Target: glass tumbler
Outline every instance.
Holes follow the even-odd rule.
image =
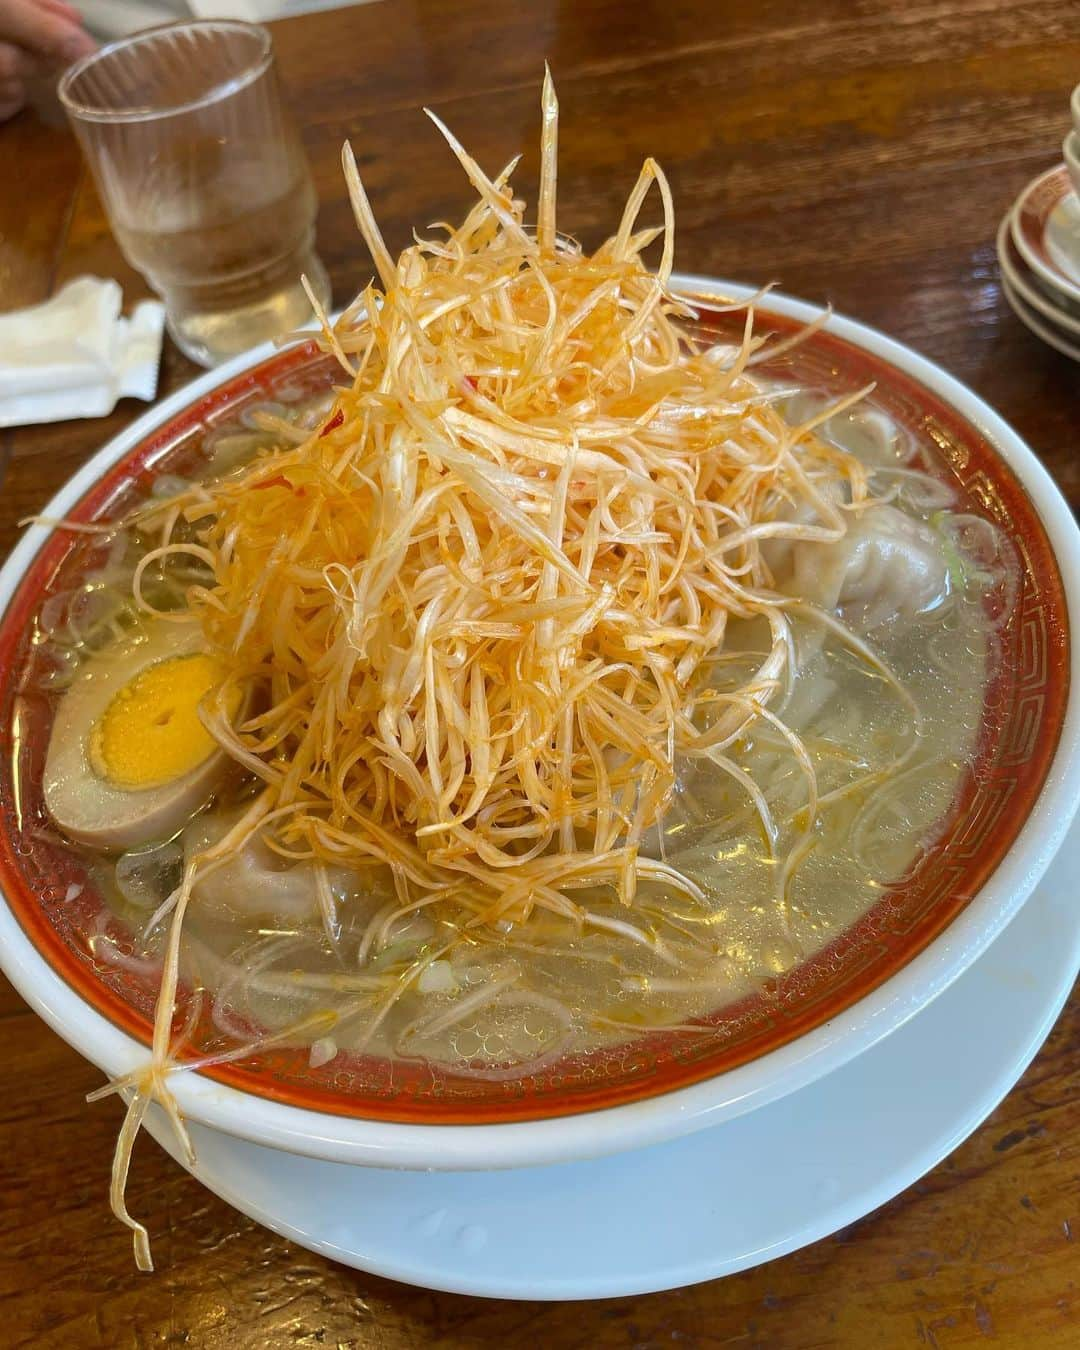
[[[208,366],[309,321],[312,310],[300,282],[303,273],[322,304],[329,305],[329,281],[313,247],[317,202],[299,135],[281,100],[269,32],[261,26],[231,21],[191,21],[148,30],[107,45],[74,65],[63,77],[58,91],[96,179],[113,231],[125,255],[164,300],[170,334],[189,358]]]

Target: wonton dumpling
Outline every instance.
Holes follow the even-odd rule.
[[[270,921],[283,924],[301,924],[319,919],[319,900],[313,863],[305,860],[291,863],[271,848],[258,833],[226,861],[208,872],[193,886],[192,901],[198,908],[221,919]],[[185,865],[222,839],[241,817],[242,810],[211,811],[197,817],[183,832]],[[363,878],[354,870],[330,865],[326,870],[331,893],[336,902],[354,898],[363,890]]]
[[[868,508],[852,518],[844,537],[836,542],[798,541],[790,548],[785,574],[777,579],[782,589],[829,610],[840,608],[854,611],[871,627],[895,616],[911,617],[935,607],[948,592],[948,569],[941,538],[929,525],[887,504]]]

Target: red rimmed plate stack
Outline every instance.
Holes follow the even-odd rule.
[[[1067,357],[1080,361],[1080,85],[1072,96],[1073,125],[1063,143],[1064,162],[1036,177],[1023,189],[999,226],[997,244],[1003,291],[1017,317],[1036,335]]]

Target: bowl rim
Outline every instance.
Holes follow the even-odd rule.
[[[1080,129],[1073,128],[1063,137],[1062,148],[1063,157],[1068,169],[1074,192],[1080,195]]]
[[[1046,225],[1052,211],[1074,192],[1067,164],[1063,162],[1035,177],[1021,192],[1010,211],[1010,230],[1018,250],[1024,260],[1055,292],[1065,295],[1075,302],[1080,302],[1080,285],[1060,269],[1047,252],[1045,243]]]
[[[976,896],[928,946],[877,987],[826,1023],[751,1061],[715,1076],[653,1096],[584,1113],[505,1123],[455,1124],[401,1123],[330,1114],[247,1093],[196,1073],[178,1073],[170,1084],[182,1113],[194,1121],[255,1142],[329,1160],[380,1166],[444,1170],[481,1170],[569,1161],[640,1147],[715,1124],[785,1096],[862,1053],[937,996],[974,961],[1021,907],[1062,842],[1080,801],[1080,679],[1072,678],[1058,745],[1044,785],[1012,847]],[[1053,479],[1020,437],[979,396],[930,361],[873,328],[833,314],[826,329],[915,378],[965,418],[1017,474],[1050,539],[1060,572],[1070,616],[1080,613],[1080,530]],[[87,1059],[115,1078],[145,1062],[146,1048],[87,1005],[39,953],[0,894],[0,963],[16,988],[46,1022]],[[62,513],[92,487],[102,474],[160,426],[212,390],[276,353],[268,343],[205,374],[162,401],[110,441],[71,478],[45,509],[52,515]],[[0,615],[52,530],[35,524],[16,546],[0,573]],[[703,276],[678,274],[671,285],[705,302],[748,298],[755,289]],[[805,323],[821,316],[821,307],[774,292],[769,294],[768,309]],[[1070,671],[1080,671],[1080,622],[1068,624]]]

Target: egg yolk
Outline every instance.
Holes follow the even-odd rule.
[[[116,787],[135,790],[157,787],[181,777],[199,767],[218,747],[198,718],[198,706],[203,697],[222,681],[225,671],[221,663],[208,654],[195,654],[160,661],[142,671],[118,691],[91,732],[89,751],[93,772]],[[229,707],[229,716],[234,715],[241,699],[238,690]]]

